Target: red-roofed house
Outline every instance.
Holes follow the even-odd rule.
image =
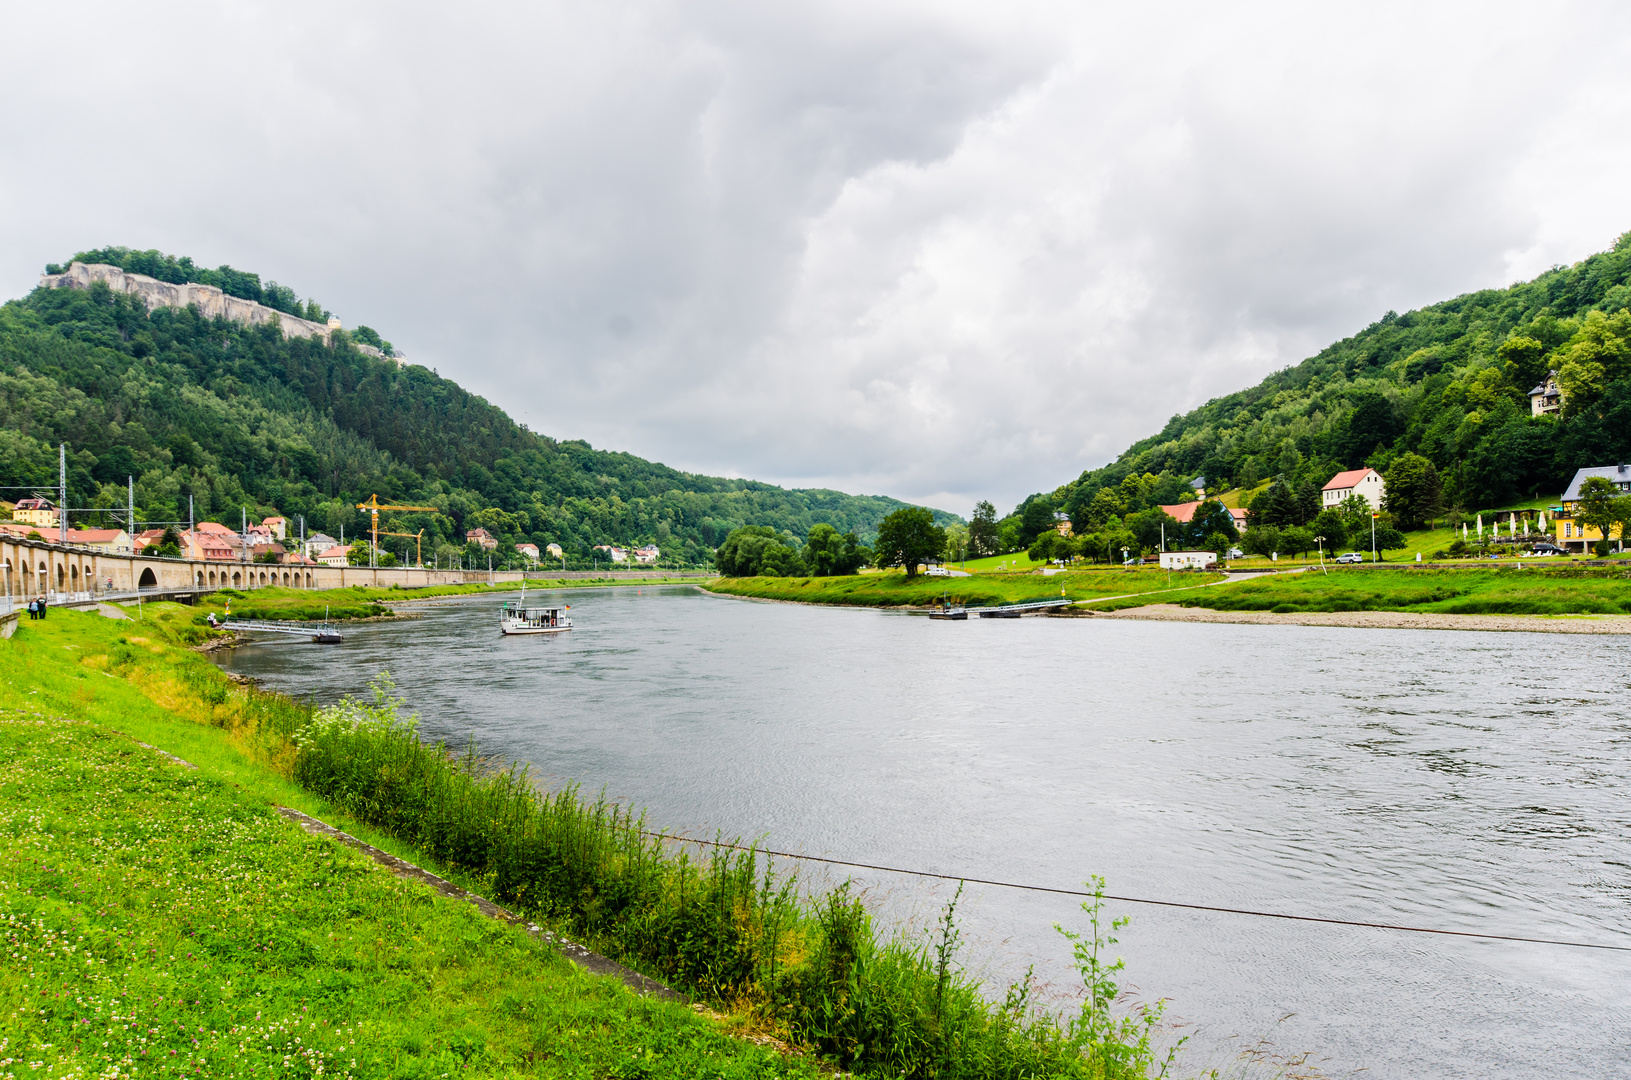
[[[1162,505],[1158,508],[1181,524],[1188,524],[1192,519],[1197,509],[1202,505],[1201,501],[1171,505]],[[1240,508],[1228,508],[1237,532],[1244,533],[1248,527],[1247,514],[1245,510]]]
[[[128,533],[119,529],[69,529],[67,535],[67,544],[88,547],[111,554],[131,554],[131,541]]]
[[[482,550],[491,551],[497,548],[498,542],[488,531],[481,527],[477,527],[468,531],[465,535],[467,543],[476,542]]]
[[[286,539],[286,533],[288,525],[287,519],[280,516],[264,518],[261,524],[279,541]]]
[[[1322,490],[1322,508],[1334,508],[1351,496],[1357,495],[1365,499],[1374,511],[1382,508],[1385,484],[1382,476],[1375,469],[1365,468],[1340,472],[1327,483]]]

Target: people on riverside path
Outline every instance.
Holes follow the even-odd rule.
[[[42,620],[46,619],[47,605],[46,598],[42,596],[37,600],[38,612],[38,618]]]
[[[38,601],[31,599],[27,606],[29,617],[31,621],[38,618]]]

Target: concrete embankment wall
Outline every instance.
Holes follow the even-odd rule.
[[[138,589],[171,590],[227,587],[245,589],[271,585],[328,590],[356,585],[413,587],[474,582],[519,582],[522,573],[425,569],[309,566],[165,558],[110,554],[86,548],[8,537],[0,539],[0,594],[20,598],[51,594],[108,591],[111,578],[113,592],[124,592]]]

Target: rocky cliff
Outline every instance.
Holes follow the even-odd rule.
[[[206,318],[220,317],[247,326],[271,323],[278,325],[287,337],[318,337],[328,342],[333,331],[339,328],[338,321],[326,324],[304,319],[255,302],[232,296],[213,286],[196,283],[170,284],[141,274],[128,273],[116,265],[74,263],[62,274],[42,274],[40,286],[51,288],[87,288],[97,281],[106,283],[111,290],[141,297],[150,311],[160,307],[183,308],[195,305]],[[385,358],[380,349],[361,343],[353,343],[358,350],[371,356]],[[398,355],[390,358],[399,365],[406,359]]]

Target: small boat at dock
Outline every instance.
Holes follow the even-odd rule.
[[[565,613],[571,610],[569,605],[554,606],[528,605],[525,596],[525,583],[518,601],[506,601],[501,607],[500,633],[506,635],[556,634],[572,629],[572,621]]]

